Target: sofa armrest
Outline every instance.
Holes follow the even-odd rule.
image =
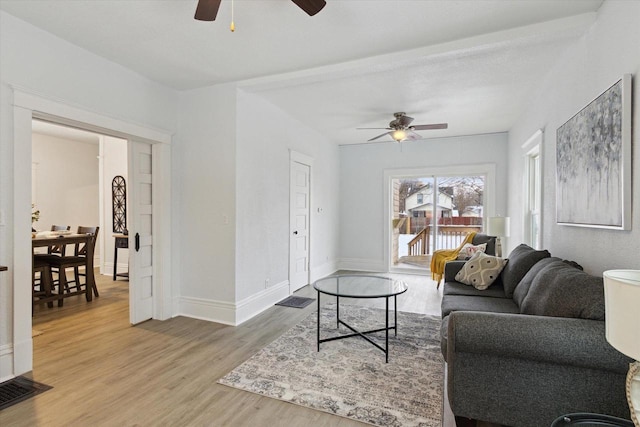
[[[451,281],[455,281],[455,275],[459,272],[466,262],[462,260],[456,260],[454,261],[449,261],[445,264],[444,281],[446,282]]]
[[[497,313],[459,311],[450,314],[447,343],[447,360],[449,364],[456,357],[456,353],[467,353],[488,355],[507,359],[512,358],[547,363],[610,371],[625,374],[632,360],[616,350],[605,339],[605,322],[593,320]]]

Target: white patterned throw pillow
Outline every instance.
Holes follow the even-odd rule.
[[[482,252],[476,252],[469,261],[466,262],[459,272],[455,275],[455,280],[465,284],[470,285],[479,290],[485,290],[495,281],[506,264],[509,260],[488,255]]]
[[[458,255],[457,260],[466,260],[470,258],[477,252],[486,252],[487,243],[485,243],[478,245],[474,245],[470,243],[466,243],[461,249]]]

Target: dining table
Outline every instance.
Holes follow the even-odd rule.
[[[86,250],[86,285],[80,293],[84,293],[87,301],[92,301],[93,295],[92,291],[95,283],[95,277],[93,273],[94,265],[93,261],[94,257],[94,248],[90,240],[95,236],[92,234],[81,234],[70,232],[43,231],[32,234],[32,245],[33,249],[40,247],[45,247],[63,245],[85,244]],[[65,298],[63,292],[58,298]],[[77,295],[75,293],[68,296]]]

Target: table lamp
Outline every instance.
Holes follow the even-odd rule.
[[[640,270],[610,270],[604,272],[606,331],[606,339],[618,351],[635,360],[630,366],[626,381],[626,394],[631,414],[632,420],[636,426],[640,427],[640,361],[640,311]]]
[[[510,233],[510,217],[501,217],[488,217],[487,222],[486,233],[491,236],[496,236],[496,256],[501,257],[502,255],[502,247],[500,237],[509,237]]]

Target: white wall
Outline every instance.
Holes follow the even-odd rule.
[[[95,225],[99,224],[98,171],[98,161],[99,145],[95,144],[62,139],[56,137],[34,133],[32,138],[32,158],[37,170],[35,186],[36,192],[35,206],[40,210],[40,220],[34,224],[37,231],[49,230],[52,224],[61,225],[69,225],[73,231],[80,225]]]
[[[49,231],[52,225],[69,225],[74,232],[80,226],[99,226],[99,171],[98,164],[99,144],[81,142],[35,133],[32,136],[32,160],[36,168],[35,182],[32,186],[35,190],[35,204],[40,213],[40,220],[32,225],[39,231]],[[95,259],[100,260],[100,248],[96,245]]]
[[[127,204],[129,203],[128,199],[129,189],[127,154],[127,141],[122,139],[108,136],[101,136],[101,156],[103,168],[102,169],[103,178],[102,182],[103,206],[103,223],[100,233],[103,240],[103,252],[102,263],[104,267],[103,274],[113,275],[114,251],[115,241],[113,235],[112,179],[116,176],[121,176],[125,179],[127,195]],[[128,271],[128,249],[118,249],[118,272],[122,273]]]
[[[254,94],[239,91],[238,99],[236,195],[237,229],[236,300],[241,301],[266,290],[265,279],[269,279],[269,286],[284,286],[288,291],[289,255],[289,179],[290,149],[313,158],[311,181],[310,255],[312,279],[334,272],[336,268],[339,220],[338,203],[338,174],[339,168],[338,149],[325,138],[267,101]]]
[[[577,261],[590,273],[599,274],[606,269],[623,268],[639,269],[640,263],[640,172],[640,83],[640,2],[607,0],[599,10],[597,19],[591,29],[554,64],[549,64],[550,71],[541,87],[537,89],[529,107],[509,132],[510,161],[509,188],[511,196],[509,203],[512,231],[511,246],[522,240],[522,221],[523,203],[521,192],[523,184],[522,167],[524,163],[522,145],[537,129],[544,129],[542,149],[543,180],[542,243],[553,255]],[[556,225],[555,166],[556,132],[559,127],[626,73],[634,74],[633,91],[632,155],[633,184],[632,231],[619,231]]]
[[[47,33],[0,10],[0,166],[0,210],[2,217],[0,223],[0,264],[10,266],[10,271],[0,273],[0,379],[12,374],[13,332],[13,255],[14,241],[13,230],[14,168],[31,168],[31,164],[14,164],[13,95],[12,86],[67,105],[75,106],[94,113],[118,119],[122,121],[159,129],[176,129],[178,98],[177,93],[107,60]],[[25,205],[25,216],[29,208]]]
[[[386,271],[387,267],[384,262],[384,209],[384,181],[383,176],[385,169],[419,168],[463,165],[496,164],[496,213],[505,213],[507,206],[507,133],[423,140],[399,144],[395,143],[383,143],[340,146],[340,248],[341,268],[350,269],[370,269]]]
[[[238,90],[232,83],[185,92],[181,98],[179,133],[174,146],[174,160],[179,162],[179,189],[176,200],[180,225],[180,275],[182,284],[177,304],[177,313],[225,323],[236,324],[265,309],[288,294],[289,178],[289,148],[315,158],[312,182],[312,233],[311,270],[317,274],[334,271],[337,255],[338,210],[337,205],[337,180],[338,162],[337,149],[319,135],[258,96]],[[317,207],[323,207],[322,214],[317,213]],[[269,287],[265,287],[265,279],[269,279]]]
[[[179,113],[179,130],[172,148],[172,154],[178,179],[174,200],[174,218],[179,225],[179,248],[176,253],[181,284],[177,313],[234,324],[235,283],[236,173],[236,89],[234,84],[225,84],[181,93]]]

